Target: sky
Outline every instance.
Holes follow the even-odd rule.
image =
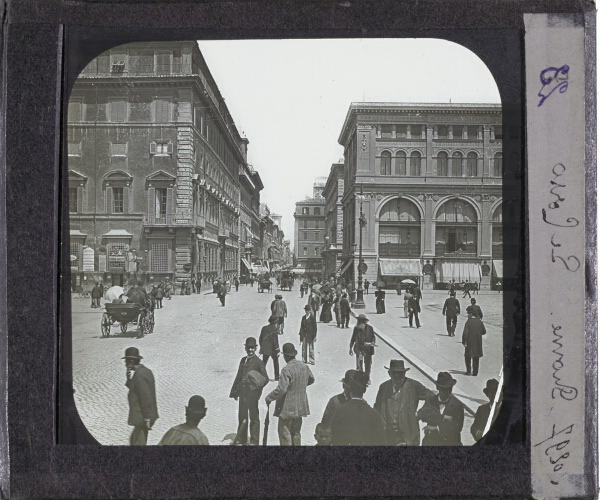
[[[249,140],[248,161],[259,173],[264,185],[260,201],[267,203],[272,213],[282,215],[282,228],[287,238],[294,244],[294,203],[312,195],[312,187],[316,177],[327,177],[332,164],[343,158],[343,147],[337,142],[351,102],[375,102],[500,103],[498,88],[486,65],[471,51],[455,43],[435,39],[321,39],[317,40],[255,40],[199,41],[198,45],[217,84],[239,132]]]

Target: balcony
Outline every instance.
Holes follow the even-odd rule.
[[[147,214],[143,216],[143,226],[169,226],[174,224],[174,216],[170,214],[162,214],[152,218],[151,221]]]
[[[230,238],[230,231],[227,230],[222,228],[219,228],[218,233],[218,238],[221,239],[225,239]]]

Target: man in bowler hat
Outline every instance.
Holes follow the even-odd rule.
[[[258,402],[262,393],[262,387],[256,387],[250,383],[248,375],[251,371],[259,372],[268,382],[268,377],[264,363],[256,355],[257,343],[255,337],[247,337],[245,344],[245,348],[247,355],[241,359],[236,377],[233,384],[229,397],[239,401],[239,408],[238,419],[240,427],[238,431],[240,444],[246,444],[248,431],[248,417],[250,422],[250,445],[258,445],[260,436],[260,426]]]
[[[357,324],[354,328],[350,343],[349,355],[356,354],[356,369],[365,372],[368,378],[367,386],[370,384],[370,375],[375,343],[375,336],[373,328],[367,324],[369,320],[364,314],[360,314],[357,318]]]
[[[350,379],[357,370],[351,369],[346,371],[344,378],[339,381],[342,383],[343,392],[332,397],[329,401],[324,412],[321,422],[325,426],[329,425],[331,419],[339,407],[351,399],[349,388]]]
[[[370,407],[363,397],[367,389],[368,377],[363,371],[357,371],[349,377],[350,400],[339,407],[330,422],[332,434],[332,444],[340,446],[382,446],[387,444],[383,421],[380,413]]]
[[[307,364],[295,359],[297,352],[292,343],[285,343],[282,348],[283,357],[287,364],[281,371],[279,384],[265,399],[267,405],[276,400],[274,416],[279,417],[278,431],[281,446],[301,446],[301,434],[302,418],[310,414],[306,390],[308,385],[314,384],[315,379]]]
[[[204,434],[198,427],[199,422],[205,417],[207,411],[204,398],[198,395],[194,395],[189,399],[188,406],[186,406],[186,422],[171,428],[162,438],[158,444],[159,445],[209,445],[208,440]]]
[[[476,313],[473,309],[468,312],[468,318],[463,330],[462,343],[465,348],[464,357],[465,355],[466,374],[476,376],[478,375],[480,358],[483,357],[483,349],[482,336],[486,334],[486,330],[482,321],[476,316]],[[471,370],[471,364],[472,366],[472,373]]]
[[[302,317],[299,335],[302,346],[302,352],[303,362],[306,363],[315,364],[314,348],[314,343],[316,342],[317,330],[317,324],[315,314],[311,306],[307,304],[305,307],[305,315]]]
[[[134,347],[130,347],[126,349],[124,358],[127,369],[126,374],[127,379],[125,385],[129,388],[128,397],[129,409],[128,424],[134,427],[130,439],[130,445],[146,445],[149,431],[158,417],[155,389],[155,383],[152,371],[140,363],[142,357],[139,353],[138,349]]]
[[[269,325],[262,327],[259,339],[260,349],[260,353],[263,357],[262,360],[266,367],[269,357],[273,358],[274,374],[274,380],[279,381],[279,361],[278,357],[280,351],[278,337],[280,333],[277,322],[278,318],[274,315],[269,316]]]
[[[460,313],[460,304],[458,300],[455,296],[457,294],[453,291],[450,292],[450,297],[445,300],[443,307],[442,314],[446,316],[446,325],[448,336],[455,336],[455,332],[457,321],[457,317]]]
[[[438,394],[427,398],[424,405],[417,413],[418,418],[426,423],[425,434],[423,441],[423,446],[462,446],[461,437],[461,433],[464,422],[464,406],[456,397],[452,395],[452,389],[456,382],[448,372],[439,372],[437,379],[436,386],[438,390]]]
[[[406,377],[406,373],[410,368],[404,366],[404,360],[392,360],[387,368],[390,379],[380,385],[374,407],[383,417],[386,432],[387,444],[392,445],[420,446],[420,430],[416,413],[420,402],[435,394],[417,381]]]
[[[486,384],[486,386],[483,390],[484,394],[488,397],[489,402],[478,407],[475,416],[474,421],[470,429],[470,431],[475,440],[478,441],[483,437],[486,426],[490,416],[492,406],[499,388],[499,382],[495,379],[489,379]],[[502,397],[502,393],[501,393],[494,408],[494,413],[490,425],[492,425],[498,414],[501,405]]]

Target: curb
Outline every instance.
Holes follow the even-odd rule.
[[[410,364],[420,372],[435,385],[437,380],[436,374],[431,374],[429,369],[424,366],[421,362],[410,358],[401,352],[401,348],[399,344],[393,340],[387,335],[379,332],[374,328],[373,328],[376,335],[378,337],[401,356]],[[459,389],[455,389],[451,393],[462,399],[470,397]],[[475,417],[475,411],[470,408],[463,400],[462,402],[466,410],[471,416]],[[352,309],[350,313],[356,320],[356,314]]]

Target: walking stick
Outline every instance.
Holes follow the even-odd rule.
[[[263,442],[263,446],[267,445],[268,432],[269,424],[269,405],[267,405],[267,411],[265,419],[264,429]]]
[[[247,423],[247,419],[244,419],[240,424],[236,435],[231,445],[235,445],[239,442],[241,435],[242,430],[247,433],[246,428]]]

